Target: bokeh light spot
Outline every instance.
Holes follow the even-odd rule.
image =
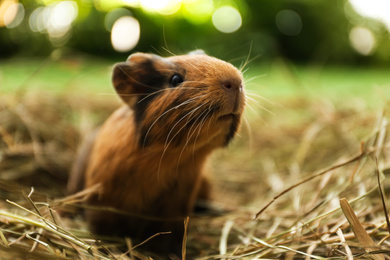
[[[46,28],[46,22],[44,22],[48,20],[48,14],[47,10],[45,13],[46,8],[42,7],[40,7],[36,9],[30,14],[29,21],[29,25],[30,27],[33,32],[43,32]],[[45,16],[46,13],[46,18]]]
[[[362,16],[367,17],[373,18],[382,22],[385,24],[389,32],[390,32],[390,1],[388,0],[369,0],[371,1],[363,0],[349,0],[350,3],[355,11]]]
[[[302,29],[302,21],[300,16],[295,11],[286,9],[281,11],[276,14],[276,18],[275,19],[276,25],[279,31],[285,35],[290,36],[294,36],[299,35]]]
[[[29,21],[29,25],[32,31],[37,32],[43,33],[47,33],[53,45],[57,46],[61,46],[65,44],[71,38],[71,33],[72,25],[78,15],[78,4],[74,1],[59,1],[45,7],[40,7],[36,9],[30,14]]]
[[[17,12],[14,7],[17,3],[17,1],[15,0],[3,0],[5,1],[0,1],[0,27],[6,26],[7,24],[11,23],[13,19],[15,19]]]
[[[140,1],[138,0],[122,0],[123,3],[129,6],[134,7],[139,7],[140,5]]]
[[[105,19],[104,24],[107,31],[111,31],[112,28],[114,24],[120,17],[127,16],[132,16],[132,13],[128,10],[124,8],[118,8],[109,12],[105,17]]]
[[[169,15],[173,14],[179,10],[182,2],[182,0],[140,0],[141,7],[146,10],[149,11],[156,12],[160,13],[164,15]]]
[[[7,28],[14,28],[18,26],[23,21],[25,14],[25,10],[22,4],[12,4],[7,10],[4,15],[4,22]]]
[[[77,17],[78,11],[78,7],[76,2],[72,1],[64,1],[60,2],[57,2],[52,5],[48,6],[44,13],[48,12],[49,19],[46,22],[46,29],[48,33],[50,38],[55,45],[59,46],[65,43],[65,39],[70,37],[69,32],[71,28],[72,23]]]
[[[235,8],[231,6],[222,6],[215,11],[212,17],[212,19],[213,23],[217,30],[218,30],[224,33],[231,33],[236,31],[240,28],[242,24],[242,20],[240,12]]]
[[[140,36],[140,26],[138,21],[133,17],[129,16],[125,16],[118,19],[114,24],[111,31],[111,42],[114,49],[119,52],[125,52],[129,51],[134,48],[137,44],[139,40]]]
[[[164,15],[170,15],[176,13],[180,8],[182,1],[183,0],[140,0],[141,6],[141,7],[147,11],[157,12]]]
[[[139,1],[136,2],[138,3],[134,3],[134,1],[114,0],[82,0],[83,3],[83,1],[87,3],[88,3],[92,2],[97,10],[101,12],[108,12],[116,8],[119,8],[125,6],[139,7]]]
[[[158,10],[163,8],[168,4],[169,0],[140,0],[141,7],[145,9],[145,10],[154,11]]]
[[[214,9],[214,2],[211,0],[184,0],[183,3],[184,8],[183,9],[186,18],[190,21],[195,24],[200,24],[210,20],[208,19],[212,16]]]
[[[350,43],[353,48],[359,53],[366,56],[372,54],[375,48],[376,42],[375,36],[374,35],[369,29],[362,27],[354,27],[350,32],[349,37]]]
[[[51,9],[49,21],[47,28],[49,33],[51,37],[57,38],[61,37],[68,32],[70,28],[72,23],[77,16],[78,11],[77,4],[72,1],[64,1],[62,2],[58,2],[51,6]]]
[[[171,15],[175,13],[180,9],[182,2],[181,0],[170,0],[167,5],[163,8],[157,11],[160,13],[164,15]]]

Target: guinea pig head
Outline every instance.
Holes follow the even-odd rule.
[[[140,143],[144,146],[153,143],[171,147],[190,146],[209,146],[211,149],[228,144],[237,131],[245,103],[245,96],[241,72],[229,63],[207,55],[199,51],[185,55],[163,58],[156,55],[139,53],[131,55],[126,62],[117,64],[113,72],[113,84],[118,94],[122,99],[134,112],[136,125],[139,132]]]

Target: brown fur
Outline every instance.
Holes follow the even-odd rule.
[[[164,248],[173,251],[178,251],[182,235],[183,218],[192,212],[197,198],[208,198],[209,186],[202,173],[204,164],[209,155],[215,148],[226,146],[236,133],[245,102],[242,74],[230,64],[204,54],[194,54],[164,58],[149,54],[137,53],[130,56],[127,62],[116,65],[113,72],[113,85],[125,104],[111,115],[101,127],[95,138],[87,142],[73,168],[68,186],[71,192],[76,192],[82,185],[87,188],[100,183],[102,189],[88,201],[89,204],[113,207],[134,214],[132,217],[90,210],[85,214],[93,232],[108,234],[130,235],[141,240],[155,233],[163,231],[173,231],[173,237]],[[170,80],[174,74],[181,76],[184,81],[177,86],[170,86]],[[161,219],[155,222],[149,218]]]

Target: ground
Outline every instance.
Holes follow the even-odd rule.
[[[378,259],[389,258],[390,245],[387,240],[386,209],[379,194],[378,175],[385,198],[388,192],[389,156],[388,112],[390,101],[390,80],[385,69],[348,68],[331,66],[297,66],[281,60],[265,64],[250,64],[245,74],[248,97],[248,106],[239,135],[227,149],[221,149],[211,156],[207,169],[213,183],[213,207],[222,209],[222,214],[217,216],[190,216],[185,256],[203,259],[235,258],[252,259],[268,258],[307,259],[350,257],[361,258],[374,257]],[[87,232],[85,223],[75,209],[80,200],[66,196],[65,187],[67,175],[81,139],[108,116],[120,103],[110,86],[110,71],[112,62],[82,57],[55,59],[53,57],[43,62],[38,60],[12,60],[0,66],[0,98],[0,250],[5,259],[13,259],[27,255],[33,259],[79,258],[88,259],[129,259],[143,256],[137,248],[126,253],[117,248],[132,248],[128,240],[104,237],[101,241]],[[352,206],[352,213],[345,204],[340,208],[342,197]],[[367,240],[364,233],[369,234],[374,244]]]

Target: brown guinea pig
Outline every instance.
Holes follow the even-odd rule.
[[[140,241],[158,232],[172,231],[172,235],[164,235],[169,242],[158,243],[165,250],[180,252],[181,242],[183,235],[183,219],[193,211],[195,202],[198,198],[207,199],[209,195],[209,185],[202,173],[206,159],[215,148],[227,146],[238,130],[245,103],[245,97],[242,74],[231,64],[207,55],[200,51],[186,55],[163,58],[152,54],[136,53],[131,55],[126,62],[120,63],[114,66],[112,80],[116,91],[125,104],[114,112],[98,130],[90,136],[81,149],[70,176],[68,188],[71,193],[100,184],[101,189],[88,200],[88,204],[98,206],[111,207],[130,213],[125,215],[106,212],[87,210],[86,217],[92,231],[101,234],[130,236]]]

